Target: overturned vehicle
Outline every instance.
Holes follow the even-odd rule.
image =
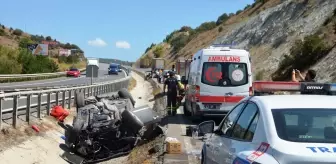
[[[116,94],[105,94],[92,97],[84,98],[84,94],[81,92],[76,93],[77,114],[74,118],[72,128],[70,131],[65,134],[66,145],[70,151],[84,159],[81,163],[96,163],[120,156],[127,155],[134,147],[163,134],[161,127],[159,125],[161,118],[158,114],[151,109],[148,105],[135,108],[134,109],[135,101],[126,89],[122,89]]]

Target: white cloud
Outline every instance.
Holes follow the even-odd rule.
[[[107,45],[107,43],[103,40],[100,38],[95,38],[97,39],[88,41],[88,43],[90,46],[99,47],[103,47]]]
[[[119,48],[127,49],[131,48],[131,45],[126,41],[117,41],[115,45],[118,49]]]

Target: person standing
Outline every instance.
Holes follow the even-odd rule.
[[[316,71],[312,69],[309,69],[306,74],[304,78],[303,76],[300,72],[299,70],[295,69],[292,72],[292,81],[295,82],[316,82],[315,77],[316,79]],[[299,79],[296,78],[297,74],[299,78]]]
[[[166,79],[164,84],[163,91],[165,93],[166,87],[167,85],[167,105],[168,115],[170,112],[171,111],[174,116],[176,113],[177,108],[176,104],[177,96],[178,86],[178,82],[176,78],[173,76],[175,75],[174,72],[170,72],[169,74],[169,78]]]

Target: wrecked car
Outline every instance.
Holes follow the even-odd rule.
[[[123,88],[116,94],[111,93],[85,98],[83,92],[78,92],[76,96],[77,115],[74,117],[72,129],[65,133],[65,141],[66,145],[70,151],[82,159],[81,163],[96,163],[120,156],[127,155],[135,147],[164,133],[159,125],[161,117],[147,105],[134,108],[135,101],[127,89]],[[66,157],[68,162],[71,162],[71,157]]]

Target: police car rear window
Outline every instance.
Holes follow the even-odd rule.
[[[336,109],[273,109],[272,112],[276,128],[277,133],[280,138],[284,140],[295,142],[318,143],[336,143]]]
[[[208,85],[215,86],[226,87],[239,86],[247,84],[248,82],[247,64],[245,63],[221,62],[204,62],[203,65],[202,75],[201,82]]]

